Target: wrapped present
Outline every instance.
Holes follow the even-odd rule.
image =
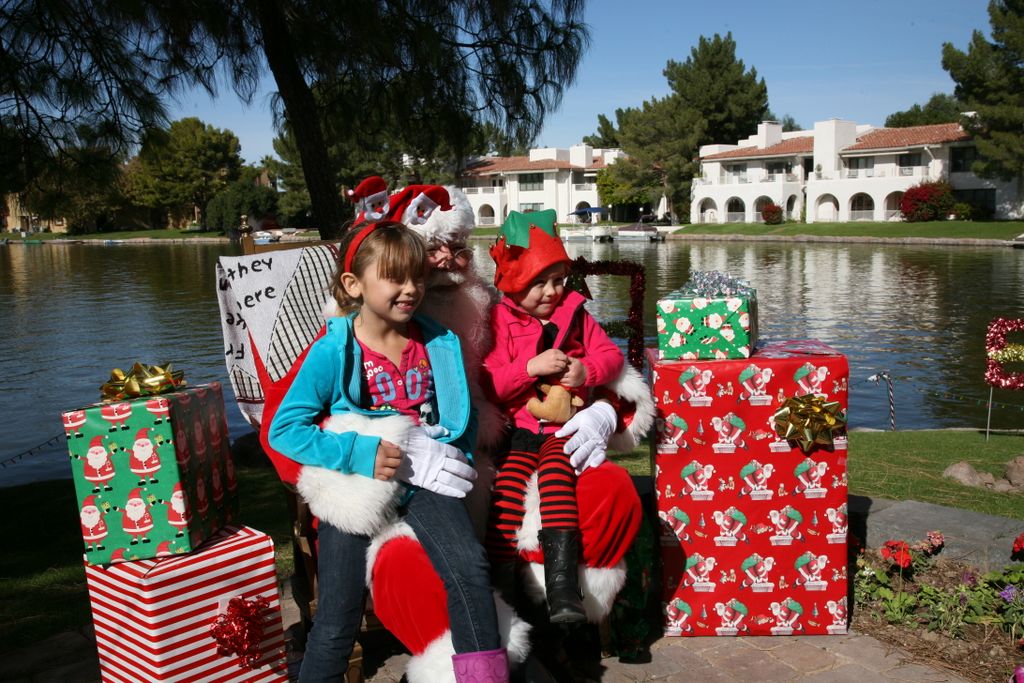
[[[658,357],[662,359],[732,359],[749,357],[757,343],[758,327],[756,290],[744,282],[715,271],[693,273],[686,285],[660,299],[657,303]]]
[[[275,568],[273,542],[267,535],[247,527],[224,527],[192,553],[103,566],[85,565],[101,673],[103,681],[133,682],[176,681],[287,681],[284,639]]]
[[[846,422],[848,363],[841,353],[817,341],[790,341],[763,346],[748,360],[665,361],[648,352],[658,416],[653,444],[663,580],[664,627],[666,635],[762,635],[846,633],[847,572],[847,455]]]
[[[220,383],[213,383],[165,393],[118,399],[63,413],[73,478],[77,492],[82,532],[87,562],[97,564],[151,558],[162,554],[189,552],[219,528],[237,518],[237,488]]]

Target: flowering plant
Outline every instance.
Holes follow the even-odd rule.
[[[910,567],[913,559],[908,545],[904,540],[888,540],[880,550],[880,554],[885,558],[889,560],[902,569],[906,569]]]
[[[1013,543],[1011,553],[1011,559],[1017,561],[1024,561],[1024,531],[1018,536],[1017,536]]]

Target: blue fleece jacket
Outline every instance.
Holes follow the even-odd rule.
[[[397,414],[394,410],[372,411],[363,408],[362,353],[353,331],[354,314],[329,320],[326,335],[314,343],[273,419],[268,434],[270,446],[301,464],[317,466],[348,474],[358,474],[372,478],[380,437],[350,432],[335,433],[321,430],[318,423],[325,414],[356,413],[370,417]],[[472,462],[471,452],[476,436],[476,411],[472,409],[459,340],[455,334],[428,318],[415,315],[414,320],[419,325],[433,373],[438,412],[438,424],[448,429],[449,435],[438,440],[459,447]]]

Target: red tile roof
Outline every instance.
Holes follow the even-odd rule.
[[[756,158],[776,156],[787,156],[797,154],[813,152],[813,136],[802,136],[784,140],[776,144],[763,148],[759,148],[755,146],[743,147],[713,154],[703,157],[703,161],[712,160],[738,158]]]
[[[900,128],[881,128],[872,130],[859,137],[855,144],[843,149],[843,153],[863,150],[886,149],[898,149],[910,147],[961,141],[970,139],[970,135],[964,131],[958,123],[938,124]]]
[[[591,165],[587,167],[574,166],[567,161],[548,159],[530,161],[529,156],[510,156],[508,157],[488,157],[473,164],[466,169],[463,175],[486,175],[510,172],[517,172],[544,171],[569,169],[580,170],[602,170],[605,166],[603,157],[593,157]]]

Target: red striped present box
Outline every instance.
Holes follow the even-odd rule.
[[[153,682],[195,683],[201,681],[231,682],[287,681],[283,631],[274,562],[273,542],[269,536],[247,527],[225,527],[192,553],[102,566],[85,565],[102,679],[110,683]],[[265,596],[271,603],[265,620],[261,659],[257,669],[243,668],[237,656],[220,654],[209,629],[226,602],[237,595],[249,600]]]

